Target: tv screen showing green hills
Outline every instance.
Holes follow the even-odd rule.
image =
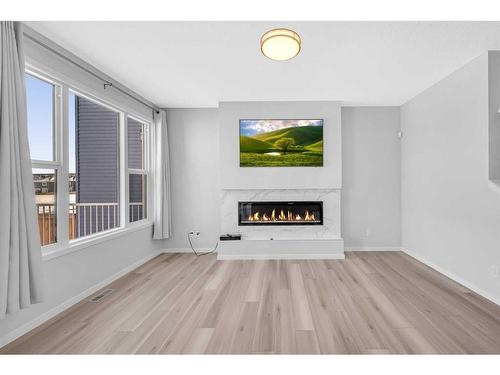
[[[323,167],[323,120],[319,119],[271,120],[240,119],[240,167]]]

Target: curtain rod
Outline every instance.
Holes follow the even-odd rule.
[[[124,90],[119,87],[113,85],[113,83],[108,80],[103,78],[94,72],[68,57],[53,48],[27,33],[24,33],[24,36],[65,60],[82,70],[103,82],[104,88],[111,87],[125,95],[149,108],[154,112],[159,113],[159,109],[145,102],[133,95]]]

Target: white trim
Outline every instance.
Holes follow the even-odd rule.
[[[32,168],[35,169],[58,169],[62,167],[62,163],[61,163],[57,161],[47,161],[41,160],[31,159]]]
[[[162,250],[164,254],[165,253],[192,253],[194,254],[192,249],[190,248],[166,248]],[[213,250],[213,248],[204,247],[202,248],[196,248],[196,250],[198,253],[202,252],[200,253],[208,252]],[[213,252],[216,253],[217,253],[217,251]]]
[[[125,227],[129,225],[129,187],[128,164],[128,122],[127,112],[120,112],[119,137],[119,179],[120,183],[119,187],[120,217],[120,227]]]
[[[44,75],[40,72],[33,71],[26,67],[25,74],[35,78],[52,86],[52,160],[47,160],[31,159],[31,167],[33,173],[33,169],[44,169],[53,170],[55,179],[54,188],[55,223],[56,225],[55,242],[44,245],[41,244],[42,251],[53,251],[65,246],[67,242],[64,234],[68,223],[64,220],[60,220],[61,217],[66,217],[63,207],[68,207],[67,202],[68,197],[67,194],[68,184],[61,183],[61,181],[68,181],[67,174],[65,174],[63,139],[65,130],[64,128],[63,105],[66,102],[63,97],[64,87],[63,85],[52,80]],[[36,215],[38,219],[39,214],[37,211]]]
[[[125,211],[127,226],[135,222],[130,221],[130,206],[132,202],[130,202],[129,191],[130,175],[140,175],[146,177],[145,191],[143,185],[143,201],[144,205],[143,210],[143,214],[145,210],[145,218],[135,221],[138,222],[145,220],[151,220],[150,208],[152,204],[151,199],[151,192],[150,187],[152,178],[151,177],[151,166],[152,149],[150,148],[151,138],[150,139],[151,134],[150,130],[153,125],[152,122],[139,119],[125,112],[124,115],[125,128],[124,132],[125,135],[124,146],[126,154],[125,171],[126,193],[126,206]],[[128,158],[128,133],[129,119],[138,122],[142,125],[143,134],[142,143],[142,169],[130,168]]]
[[[367,247],[361,246],[363,247],[345,247],[345,251],[358,252],[380,251],[403,251],[402,247],[398,247],[384,246],[379,247],[365,246]]]
[[[147,170],[143,169],[136,169],[128,168],[129,172],[129,176],[130,174],[139,175],[146,175],[148,174]]]
[[[98,97],[80,91],[74,88],[70,85],[64,82],[63,81],[62,85],[66,86],[68,90],[68,92],[70,92],[75,96],[83,98],[95,104],[103,107],[109,110],[118,114],[125,111],[119,109],[115,106],[111,104],[108,104],[105,100],[101,99]]]
[[[76,91],[91,100],[98,101],[104,101],[106,105],[110,106],[113,111],[127,112],[137,118],[147,119],[147,121],[153,121],[153,117],[142,115],[132,107],[126,108],[128,104],[123,104],[123,102],[107,95],[105,93],[90,86],[86,83],[82,82],[56,70],[45,63],[40,62],[26,55],[25,65],[31,74],[42,78],[50,83],[62,85],[66,84],[71,91]],[[150,112],[146,110],[145,112]]]
[[[121,236],[153,226],[152,221],[140,221],[142,222],[132,223],[127,227],[123,228],[118,228],[107,231],[101,232],[75,240],[71,241],[68,247],[58,247],[52,251],[44,251],[45,247],[42,248],[42,257],[43,261],[48,261],[61,256],[64,256],[83,249]]]
[[[59,249],[68,247],[69,245],[69,186],[69,100],[69,94],[68,87],[60,84],[61,89],[59,105],[60,115],[60,136],[59,140],[60,160],[62,168],[58,170],[56,190],[57,198],[57,228],[58,232],[57,242]]]
[[[288,260],[326,260],[324,259],[332,260],[341,260],[345,259],[344,253],[323,254],[325,253],[321,254],[218,254],[217,260],[281,260],[279,259]]]
[[[55,307],[43,313],[39,316],[31,321],[17,328],[0,338],[0,348],[6,345],[32,330],[86,298],[121,277],[139,267],[143,264],[164,252],[160,250],[153,253],[143,258],[124,268],[120,271],[98,283],[75,296],[67,300]]]
[[[437,265],[418,255],[412,251],[402,247],[402,251],[406,254],[424,264],[454,281],[469,289],[474,292],[483,297],[500,306],[500,299],[485,291],[481,288],[474,284],[467,281],[460,277]]]

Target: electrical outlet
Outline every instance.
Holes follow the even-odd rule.
[[[189,234],[192,235],[199,236],[200,234],[200,232],[195,230],[194,231],[190,231]]]
[[[490,268],[490,273],[492,277],[497,278],[498,278],[499,274],[499,269],[498,265],[491,265]]]

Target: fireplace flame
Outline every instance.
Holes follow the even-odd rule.
[[[314,214],[312,213],[311,215],[307,209],[306,211],[305,219],[306,221],[311,220],[315,220]]]
[[[316,221],[315,215],[307,210],[303,216],[297,213],[295,214],[288,209],[286,213],[282,209],[277,217],[276,215],[276,211],[274,208],[269,216],[267,212],[262,214],[258,211],[248,216],[248,221],[278,221],[276,222],[283,221],[289,222],[312,221]]]

